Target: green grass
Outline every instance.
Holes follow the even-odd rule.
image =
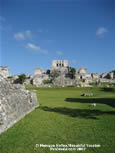
[[[37,90],[37,95],[40,105],[41,106],[29,114],[23,119],[21,120],[12,127],[2,134],[0,136],[0,153],[73,153],[77,152],[82,153],[115,153],[115,91],[113,90],[111,91],[105,90],[102,88],[70,88],[72,87],[66,88],[37,88],[33,87]],[[84,151],[50,151],[49,148],[36,148],[35,145],[37,144],[99,144],[102,146],[99,148],[88,148]],[[90,92],[88,93],[94,93],[94,97],[82,97],[81,94]],[[91,103],[97,103],[96,107],[91,106]]]
[[[103,82],[101,82],[101,86],[102,87],[110,86],[111,87],[115,87],[115,83]],[[93,83],[89,83],[89,85],[93,85],[94,87],[99,86],[100,86],[100,85],[97,85],[96,82],[91,82]]]

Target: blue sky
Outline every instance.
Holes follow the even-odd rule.
[[[112,71],[115,67],[115,4],[114,0],[50,0],[0,0],[0,65],[5,66],[9,66],[10,72],[12,74],[18,74],[22,73],[29,74],[33,74],[34,68],[39,67],[46,69],[50,69],[51,63],[53,59],[64,59],[69,61],[69,65],[76,68],[87,67],[89,73],[93,72],[100,73]]]

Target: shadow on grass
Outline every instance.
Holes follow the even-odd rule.
[[[115,92],[115,88],[109,87],[110,88],[105,87],[100,89],[102,90],[100,91],[111,92]]]
[[[105,115],[115,115],[115,111],[104,111],[96,110],[82,109],[76,109],[61,107],[57,107],[53,108],[45,106],[43,106],[39,108],[43,110],[43,111],[54,112],[61,114],[67,115],[71,117],[76,117],[90,119],[98,119],[96,116],[107,114]]]
[[[78,102],[83,103],[97,103],[104,104],[108,105],[112,107],[115,107],[115,98],[66,98],[65,101],[70,102],[74,102],[78,103],[76,102],[80,103]]]

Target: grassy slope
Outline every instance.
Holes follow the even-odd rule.
[[[115,135],[115,91],[111,92],[107,91],[105,92],[99,88],[92,89],[82,88],[52,88],[50,89],[38,89],[37,94],[40,104],[40,108],[37,109],[29,114],[23,119],[17,123],[11,128],[7,131],[0,135],[0,153],[50,153],[64,153],[67,151],[50,151],[46,148],[36,148],[34,144],[100,144],[102,148],[87,148],[86,153],[114,153]],[[90,98],[79,96],[85,92],[93,92],[95,96]],[[90,103],[97,102],[97,107],[92,107]],[[76,151],[69,151],[66,153],[73,153],[78,152]],[[77,151],[79,152],[82,153],[82,151]]]

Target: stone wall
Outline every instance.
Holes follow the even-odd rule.
[[[67,68],[68,66],[68,60],[53,60],[52,63],[51,70],[54,69]]]
[[[9,71],[8,67],[2,66],[0,66],[0,74],[5,78],[7,78],[9,75]]]
[[[87,68],[80,68],[78,72],[78,73],[82,74],[86,74],[87,72]]]
[[[46,74],[46,70],[44,70],[41,68],[35,68],[34,71],[34,75],[37,75]]]
[[[34,75],[32,79],[32,84],[38,87],[38,86],[43,85],[43,81],[46,80],[50,79],[49,78],[49,75],[45,74],[40,74],[42,75]]]
[[[100,78],[100,74],[94,73],[90,74],[92,75],[92,79],[99,79]]]
[[[65,78],[65,77],[61,75],[61,76],[58,77],[53,80],[53,85],[58,85],[56,86],[60,85],[59,86],[65,85],[63,86],[76,85],[77,84],[77,80],[72,79],[68,78]]]
[[[0,133],[4,132],[6,130],[27,114],[32,111],[39,106],[36,95],[36,92],[34,91],[27,91],[24,87],[23,85],[17,84],[13,84],[8,81],[8,79],[3,79],[5,78],[0,77]]]

